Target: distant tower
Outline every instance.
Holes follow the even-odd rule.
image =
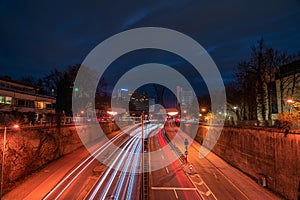
[[[130,114],[135,116],[139,116],[143,113],[148,115],[149,113],[149,95],[146,93],[142,93],[137,90],[131,95],[129,105]]]
[[[194,99],[193,98],[193,92],[190,90],[187,91],[183,90],[183,88],[179,86],[177,86],[177,97],[178,103],[182,104],[183,105],[190,105],[192,104]]]
[[[183,90],[182,87],[179,86],[178,85],[176,89],[177,93],[177,102],[180,103],[181,103],[181,94]]]

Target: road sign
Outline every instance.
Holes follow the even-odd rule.
[[[188,151],[185,151],[185,155],[188,155]]]
[[[193,165],[190,164],[189,167],[190,171],[191,170],[193,169]]]

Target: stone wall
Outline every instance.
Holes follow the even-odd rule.
[[[87,143],[91,143],[100,138],[100,136],[97,131],[87,132],[86,125],[76,127],[82,133],[80,137],[78,136],[77,131],[74,125],[68,125],[70,126],[52,127],[34,127],[22,128],[18,130],[8,129],[6,135],[7,141],[6,139],[4,174],[4,182],[3,187],[4,191],[12,187],[15,181],[28,175],[60,157],[69,153],[82,146],[82,139]],[[101,124],[105,134],[118,129],[116,125],[112,123]],[[1,131],[0,144],[3,148],[3,128]],[[1,149],[1,156],[2,154],[2,147]],[[2,163],[2,158],[0,162]]]
[[[266,187],[288,199],[298,199],[300,179],[300,134],[292,133],[285,135],[284,132],[277,129],[249,128],[224,127],[217,143],[213,149],[213,152],[230,164],[244,172],[259,182],[266,178]],[[218,127],[199,126],[197,134],[195,139],[201,143],[206,135],[209,128],[214,131],[218,129]],[[215,141],[214,134],[211,134],[208,138],[209,142]]]

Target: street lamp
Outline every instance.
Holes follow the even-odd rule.
[[[113,116],[117,115],[118,113],[114,111],[107,111],[107,113]]]
[[[289,104],[293,104],[294,102],[295,101],[291,99],[287,99],[287,103]]]
[[[176,111],[173,111],[166,113],[170,116],[174,116],[178,114],[178,112]]]
[[[294,104],[294,100],[292,99],[287,99],[286,101],[288,105],[289,103],[289,114],[291,114],[292,110],[292,104]]]
[[[6,124],[5,124],[3,136],[3,142],[2,157],[1,173],[1,179],[0,194],[0,198],[2,198],[3,193],[3,189],[4,175],[4,171],[5,155],[6,139],[7,128]],[[20,126],[17,124],[13,125],[12,127],[15,129],[19,129]]]

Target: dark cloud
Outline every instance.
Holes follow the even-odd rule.
[[[198,41],[211,55],[225,78],[229,80],[232,76],[233,67],[240,61],[248,57],[250,48],[259,38],[264,37],[267,43],[278,49],[293,52],[300,48],[299,34],[300,30],[300,11],[299,0],[290,0],[242,1],[238,0],[220,1],[179,0],[173,1],[166,0],[154,1],[121,1],[117,2],[101,1],[88,1],[84,2],[78,1],[19,1],[1,0],[0,5],[0,21],[1,25],[0,32],[0,75],[9,75],[17,78],[23,75],[33,75],[37,77],[43,76],[55,68],[64,69],[70,65],[81,63],[87,54],[98,44],[110,36],[122,31],[132,28],[146,26],[154,26],[170,28],[183,32]]]

